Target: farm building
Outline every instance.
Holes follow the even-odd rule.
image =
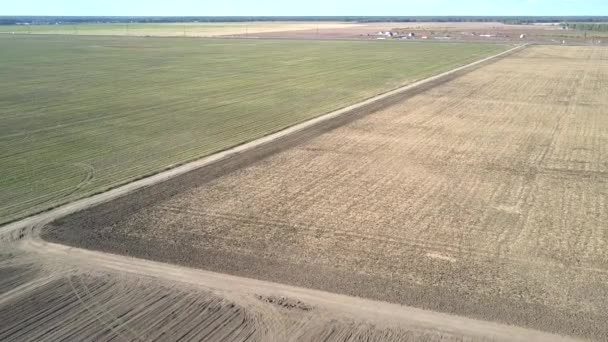
[[[378,36],[391,37],[392,37],[397,34],[390,31],[381,31],[377,33]]]

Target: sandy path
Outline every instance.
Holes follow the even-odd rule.
[[[86,250],[45,242],[39,239],[28,239],[21,244],[23,250],[66,265],[74,265],[81,268],[107,269],[112,271],[156,278],[171,282],[179,282],[198,286],[242,305],[248,302],[244,297],[263,296],[268,298],[275,297],[285,297],[310,308],[320,308],[319,314],[335,318],[346,317],[353,320],[366,322],[382,327],[404,327],[429,331],[439,331],[458,336],[465,336],[475,339],[490,339],[498,341],[572,341],[573,339],[532,330],[471,319],[382,302],[374,301],[302,288],[183,267],[140,259]],[[35,286],[25,286],[22,291],[31,290]]]

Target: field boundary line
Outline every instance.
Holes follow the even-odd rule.
[[[299,123],[279,131],[196,160],[117,187],[101,193],[85,198],[0,226],[0,242],[19,240],[29,235],[32,231],[60,218],[110,201],[149,187],[230,158],[269,144],[280,139],[295,135],[315,127],[319,127],[324,123],[329,124],[332,120],[365,110],[371,112],[378,110],[374,105],[382,105],[383,102],[393,100],[397,97],[413,91],[424,91],[436,85],[437,82],[447,81],[475,68],[525,48],[529,44],[522,44],[502,52],[447,71],[386,92],[362,101]],[[400,96],[397,100],[403,100]]]

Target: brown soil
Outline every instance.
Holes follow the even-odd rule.
[[[507,25],[500,23],[374,23],[370,24],[360,24],[340,27],[314,28],[295,30],[257,33],[246,36],[250,38],[322,39],[379,39],[378,32],[390,31],[403,36],[413,32],[416,36],[415,41],[436,41],[435,37],[443,38],[448,37],[450,41],[483,42],[505,42],[555,44],[582,44],[604,45],[608,44],[608,34],[601,32],[589,32],[570,30],[563,30],[558,26],[532,25]],[[246,37],[242,35],[233,35],[233,37]],[[428,39],[421,39],[425,35]],[[521,38],[522,33],[526,38]]]
[[[608,146],[608,121],[602,111],[608,103],[599,93],[608,79],[607,48],[537,46],[402,101],[392,100],[391,106],[355,120],[343,126],[327,126],[322,135],[297,135],[278,144],[229,160],[55,222],[43,235],[49,240],[92,249],[178,263],[217,271],[382,300],[569,335],[603,340],[608,339],[608,238],[604,232],[607,225],[608,165],[604,161],[604,146]]]
[[[547,341],[570,340],[563,337],[526,329],[480,321],[402,306],[205,271],[46,243],[38,238],[41,226],[55,219],[124,196],[127,201],[136,197],[143,199],[148,194],[172,196],[191,187],[187,175],[211,180],[231,169],[236,170],[344,124],[397,102],[405,96],[412,96],[496,59],[481,61],[385,94],[289,128],[285,130],[200,160],[121,187],[0,228],[0,276],[0,313],[2,320],[0,335],[5,340],[54,340],[64,338],[82,340],[139,340],[162,339],[285,341],[409,341],[479,341],[488,340]],[[163,190],[156,184],[178,176],[164,185]],[[126,202],[143,205],[145,201]],[[121,204],[112,201],[110,207]]]
[[[306,289],[209,272],[51,244],[30,239],[20,244],[19,250],[27,252],[25,258],[38,256],[41,273],[39,278],[9,295],[0,295],[0,339],[13,341],[100,340],[148,341],[153,340],[234,341],[504,341],[569,341],[569,339],[535,331],[420,310],[401,306]]]

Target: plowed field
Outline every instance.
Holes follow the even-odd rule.
[[[127,201],[57,222],[45,238],[83,247],[172,262],[229,273],[389,301],[576,336],[604,339],[608,337],[608,164],[608,48],[535,46],[293,147],[211,180],[192,180],[188,189],[167,197],[159,187],[157,200],[141,205]]]

